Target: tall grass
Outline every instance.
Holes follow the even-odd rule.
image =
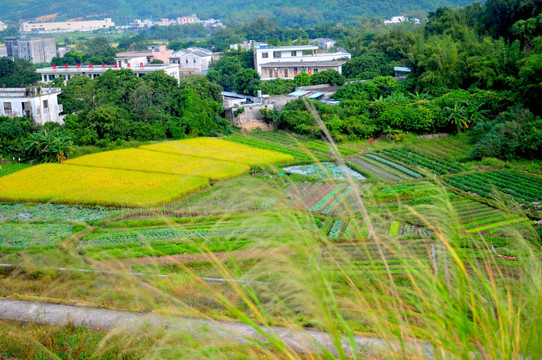
[[[155,260],[155,266],[143,266],[140,260],[93,262],[67,244],[62,259],[73,267],[87,267],[114,270],[116,274],[61,273],[53,269],[60,259],[48,254],[23,254],[16,270],[2,280],[1,296],[24,292],[29,299],[59,299],[67,303],[77,302],[107,308],[141,310],[162,314],[174,321],[179,316],[203,319],[241,322],[252,328],[253,334],[234,337],[222,332],[166,327],[144,323],[110,329],[89,345],[88,358],[200,359],[204,358],[231,359],[425,359],[537,359],[542,357],[542,253],[536,235],[510,231],[504,240],[466,233],[459,222],[446,188],[435,184],[434,199],[422,215],[398,200],[397,206],[408,211],[431,231],[431,236],[414,236],[388,231],[396,213],[382,211],[369,192],[359,193],[359,186],[353,186],[357,201],[344,216],[345,221],[356,217],[363,224],[346,240],[328,239],[317,216],[281,207],[275,211],[272,225],[257,236],[250,236],[251,246],[243,255],[255,260],[250,262],[241,261],[238,252],[212,253],[204,241],[198,242],[202,253],[199,258],[168,257]],[[0,356],[24,356],[24,349],[17,345],[31,342],[34,356],[38,347],[45,358],[59,358],[64,356],[43,340],[49,330],[31,331],[16,324],[1,323],[8,329]],[[269,213],[262,215],[256,212],[239,220],[249,227],[269,221]],[[226,282],[219,284],[207,283],[201,277],[209,268]],[[136,269],[152,274],[167,273],[168,278],[140,277],[121,272]],[[295,334],[299,347],[284,339],[275,326],[286,328]],[[329,346],[315,342],[311,330],[318,330],[329,334]],[[164,218],[161,226],[184,228],[185,223]],[[79,338],[66,345],[68,349],[88,343]],[[499,252],[515,255],[516,260],[507,260],[498,256]],[[219,223],[229,215],[222,211],[215,220]],[[321,123],[328,140],[339,154],[333,141]],[[38,267],[51,269],[35,276]],[[239,196],[249,197],[250,193],[241,191]],[[142,237],[140,246],[149,246]],[[337,157],[337,162],[344,165],[343,158]],[[355,184],[347,172],[348,183]]]

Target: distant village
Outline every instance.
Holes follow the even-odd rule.
[[[191,47],[177,51],[167,49],[166,45],[151,45],[144,51],[118,52],[114,64],[99,64],[52,66],[37,69],[43,84],[51,83],[60,78],[65,83],[70,79],[77,76],[85,76],[94,79],[108,70],[131,69],[138,78],[155,71],[162,71],[180,81],[187,76],[207,73],[213,63],[219,60],[221,53],[213,53],[210,49]],[[335,40],[326,38],[310,39],[309,45],[272,46],[252,40],[230,45],[230,49],[252,51],[254,58],[254,67],[262,81],[274,79],[293,79],[302,72],[311,75],[321,71],[335,70],[342,75],[342,65],[351,58],[351,54],[340,48],[335,48]],[[0,49],[0,57],[6,56],[12,59],[24,59],[33,63],[50,63],[54,57],[61,57],[72,49],[68,47],[57,47],[53,37],[26,37],[31,34],[49,34],[57,32],[89,31],[117,27],[111,19],[106,18],[102,20],[63,22],[25,23],[21,24],[21,37],[5,38],[5,47]],[[0,116],[31,116],[39,124],[47,121],[62,122],[64,118],[59,114],[62,110],[56,100],[61,89],[39,92],[35,90],[29,91],[22,89],[0,89],[0,104],[5,104],[0,109]],[[328,92],[310,89],[299,89],[288,99],[276,99],[272,101],[267,97],[260,94],[256,97],[224,92],[224,105],[226,110],[252,103],[257,109],[262,106],[284,104],[294,98],[305,97],[325,101],[330,101],[329,97],[333,91]],[[213,19],[201,20],[194,14],[172,20],[163,18],[158,21],[144,20],[134,20],[128,27],[134,29],[162,26],[194,24],[200,23],[210,28],[224,26],[220,20]],[[394,17],[384,23],[399,23],[408,21],[419,24],[419,19],[411,19],[403,17]],[[409,73],[409,68],[397,68],[399,75]],[[0,22],[0,29],[5,28],[4,24]]]

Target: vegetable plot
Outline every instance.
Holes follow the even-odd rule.
[[[443,179],[448,183],[464,191],[474,193],[480,196],[488,198],[498,198],[500,192],[510,196],[516,201],[523,204],[530,205],[539,204],[542,200],[542,178],[515,171],[503,170],[501,171],[490,171],[486,172],[462,175],[450,177]]]
[[[348,214],[359,213],[361,210],[358,203],[354,189],[351,185],[344,183],[335,184],[329,183],[297,183],[286,191],[286,198],[291,200],[294,207],[301,209],[319,213],[329,216],[338,216]],[[363,192],[363,187],[358,190]]]
[[[428,170],[434,174],[441,175],[451,173],[458,173],[467,170],[461,165],[452,163],[430,155],[424,154],[414,150],[406,148],[399,149],[395,148],[393,149],[385,149],[378,152],[392,159],[400,161],[405,164],[412,166],[416,166]]]
[[[377,155],[371,154],[365,154],[367,155],[351,157],[350,156],[349,161],[363,170],[380,179],[389,182],[393,182],[412,181],[410,180],[421,178],[422,176],[414,171],[402,165],[401,165]]]

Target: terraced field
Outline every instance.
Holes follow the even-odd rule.
[[[371,154],[367,154],[362,156],[356,156],[348,158],[348,161],[361,169],[377,178],[386,182],[393,182],[412,181],[410,180],[421,178],[422,175],[407,167],[377,155]]]

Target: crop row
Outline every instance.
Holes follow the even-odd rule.
[[[516,201],[525,203],[540,202],[542,199],[542,185],[540,179],[536,177],[510,171],[495,171],[488,172],[456,176],[444,179],[446,182],[462,190],[472,192],[484,197],[492,198],[496,196],[494,189],[509,195],[513,197]]]
[[[346,184],[342,183],[335,187],[323,197],[314,205],[308,210],[310,211],[314,211],[314,212],[319,210],[338,194],[342,192],[347,186]]]
[[[405,148],[399,149],[384,149],[379,152],[394,159],[396,159],[408,165],[415,166],[427,169],[433,173],[439,175],[450,173],[456,173],[465,171],[464,167],[441,159],[430,155],[420,153],[414,150]]]
[[[414,178],[421,178],[422,176],[414,171],[392,161],[373,154],[367,154],[366,156],[375,160],[381,163],[385,164],[394,168]]]
[[[349,158],[350,162],[364,171],[376,177],[385,181],[393,182],[408,181],[414,178],[402,172],[391,166],[382,163],[366,155],[363,156],[356,156]]]
[[[342,192],[337,195],[333,201],[322,210],[321,209],[321,213],[325,215],[329,215],[333,210],[343,202],[345,201],[348,196],[349,196],[353,189],[350,185]]]
[[[339,219],[334,222],[332,227],[330,231],[328,237],[334,239],[339,238],[341,231],[342,228],[344,224],[344,220],[343,219]]]
[[[523,223],[529,221],[525,218],[515,218],[513,219],[507,220],[499,222],[493,223],[478,227],[469,229],[466,231],[469,233],[474,233],[481,232],[500,227],[505,227],[512,224]]]

